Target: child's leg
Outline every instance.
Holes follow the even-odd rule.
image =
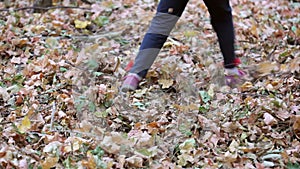
[[[207,7],[211,17],[211,23],[217,35],[220,47],[222,53],[224,58],[224,64],[225,68],[231,68],[235,67],[234,39],[234,30],[232,18],[231,8],[229,2],[229,0],[204,0],[205,3]]]
[[[141,77],[145,77],[150,67],[151,67],[159,52],[165,42],[171,31],[182,14],[187,4],[188,0],[161,0],[158,6],[156,15],[155,15],[145,36],[140,47],[139,52],[135,60],[135,63],[129,73],[136,73]]]

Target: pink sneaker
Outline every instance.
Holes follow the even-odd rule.
[[[128,75],[123,78],[125,79],[121,87],[121,92],[125,92],[125,93],[129,91],[133,91],[137,89],[138,85],[142,78],[136,74],[134,73],[129,73]]]
[[[245,72],[239,69],[235,68],[233,69],[228,71],[228,69],[225,69],[225,79],[226,85],[230,86],[231,87],[237,87],[237,86],[242,84],[244,81],[244,77],[246,74]]]

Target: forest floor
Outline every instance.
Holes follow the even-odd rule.
[[[54,6],[77,6],[81,8],[54,7],[35,14],[32,9],[24,8],[33,5],[28,1],[17,1],[7,4],[0,2],[0,9],[0,53],[1,57],[0,72],[0,141],[0,168],[44,168],[152,168],[156,169],[175,168],[238,168],[245,169],[282,168],[293,169],[300,168],[300,77],[300,3],[284,0],[239,0],[231,0],[236,36],[236,53],[242,62],[240,67],[247,72],[247,81],[235,89],[223,85],[222,66],[222,58],[215,34],[210,24],[209,15],[203,2],[198,0],[190,0],[183,15],[172,32],[147,76],[142,82],[138,90],[124,94],[119,93],[119,89],[128,67],[135,57],[142,39],[154,14],[158,2],[149,0],[121,0],[97,1],[89,4],[78,1],[75,5],[66,0],[62,2],[56,2]]]

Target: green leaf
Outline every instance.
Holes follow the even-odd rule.
[[[91,152],[92,154],[98,156],[99,158],[103,156],[104,154],[104,150],[99,146],[98,146],[93,150]]]
[[[299,169],[300,168],[300,164],[296,162],[297,163],[288,162],[286,168],[289,169]]]
[[[295,33],[297,32],[297,27],[296,26],[292,26],[291,30]]]
[[[126,39],[120,38],[116,39],[116,41],[120,43],[122,45],[130,44],[129,43],[130,41]]]
[[[60,67],[60,71],[62,72],[66,72],[68,69],[64,67]]]
[[[199,107],[199,112],[204,113],[208,112],[209,108],[208,105],[202,105],[200,106]]]
[[[179,131],[183,133],[184,134],[189,137],[190,136],[193,134],[191,130],[185,125],[184,124],[180,124],[179,127]]]
[[[70,169],[74,167],[72,165],[72,161],[69,155],[64,162],[63,160],[64,167],[67,169]]]
[[[21,74],[16,74],[13,78],[12,80],[13,84],[19,84],[19,85],[23,83],[25,79],[25,77]]]
[[[1,26],[6,25],[6,22],[2,20],[0,20],[0,24]]]
[[[94,72],[93,74],[95,75],[93,76],[97,76],[95,77],[100,76],[104,74],[101,72]]]
[[[245,140],[248,136],[248,134],[244,132],[241,134],[241,135],[240,139],[243,140]]]
[[[0,87],[7,87],[5,85],[1,80],[0,83]]]
[[[199,91],[200,96],[203,102],[205,103],[209,102],[211,98],[207,92],[205,91]]]
[[[190,139],[185,140],[181,145],[180,143],[179,147],[181,152],[188,152],[195,148],[196,144],[196,142],[194,138],[192,138]]]
[[[90,59],[87,61],[87,65],[85,66],[87,66],[89,70],[94,70],[98,68],[99,67],[99,63],[94,59]]]
[[[283,52],[278,56],[281,57],[286,57],[290,56],[291,52],[292,51],[287,50]]]
[[[88,105],[89,111],[94,112],[96,111],[96,105],[92,102],[90,101]]]
[[[48,37],[45,42],[46,47],[52,49],[58,48],[60,44],[58,40],[57,39],[52,37]]]
[[[144,104],[140,102],[136,102],[132,104],[142,110],[145,110],[146,109]]]
[[[109,18],[106,16],[99,16],[94,20],[92,21],[99,26],[100,27],[101,27],[109,23]]]
[[[136,152],[138,152],[145,156],[150,157],[152,156],[152,152],[145,148],[139,150]]]

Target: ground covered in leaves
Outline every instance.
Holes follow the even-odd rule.
[[[219,50],[216,38],[209,21],[209,15],[202,1],[191,0],[179,22],[167,41],[153,66],[137,91],[121,95],[119,89],[123,77],[126,73],[126,67],[134,58],[158,2],[149,0],[118,0],[82,2],[71,3],[66,0],[53,2],[57,6],[78,6],[82,8],[54,8],[38,13],[22,8],[33,5],[28,1],[18,1],[10,3],[0,2],[1,11],[0,20],[0,53],[1,57],[0,70],[0,135],[0,168],[126,168],[154,168],[158,169],[173,168],[289,168],[300,168],[300,116],[299,112],[300,94],[299,88],[300,40],[300,3],[284,0],[232,0],[236,36],[236,52],[242,61],[241,68],[248,73],[246,82],[237,88],[224,87],[222,83],[222,57]]]

